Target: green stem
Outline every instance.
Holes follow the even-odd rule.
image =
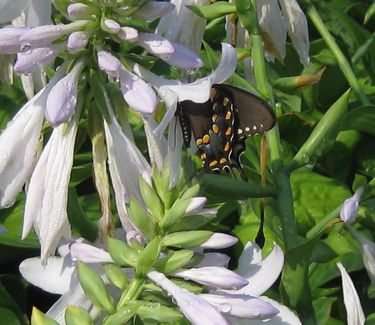
[[[297,226],[293,206],[293,198],[291,186],[290,181],[290,175],[288,172],[280,170],[276,176],[276,180],[279,187],[279,192],[276,201],[281,222],[282,226],[282,230],[284,238],[284,243],[287,251],[298,245],[298,237]]]
[[[143,278],[135,277],[130,284],[127,290],[123,292],[122,296],[121,296],[116,309],[118,310],[125,305],[126,301],[133,300],[137,299],[137,298],[141,293],[142,292],[145,281],[145,279]]]
[[[306,238],[310,239],[315,237],[319,235],[326,229],[328,225],[332,223],[332,221],[336,219],[339,213],[342,206],[340,205],[332,211],[318,223],[306,233]]]
[[[348,61],[341,50],[338,46],[333,36],[332,36],[322,20],[318,12],[314,6],[309,2],[309,6],[307,12],[312,22],[319,32],[325,41],[330,50],[332,51],[336,58],[340,68],[350,85],[353,89],[359,98],[359,99],[364,106],[370,104],[370,101],[362,90],[357,78],[354,73]]]

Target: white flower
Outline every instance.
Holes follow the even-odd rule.
[[[360,233],[351,226],[347,224],[347,227],[354,237],[359,243],[361,248],[363,262],[369,277],[371,281],[371,286],[375,287],[375,243],[361,235]]]
[[[147,274],[148,278],[154,282],[169,293],[189,321],[193,324],[218,325],[226,325],[228,323],[218,310],[210,303],[206,300],[188,291],[183,289],[171,281],[163,274],[156,271],[152,271]]]
[[[308,33],[307,20],[303,12],[300,8],[296,0],[259,0],[257,3],[257,8],[259,24],[263,32],[266,43],[270,47],[268,53],[270,59],[272,62],[275,55],[280,60],[284,59],[285,53],[286,37],[288,32],[293,44],[299,55],[301,63],[306,66],[309,64],[309,38]],[[278,2],[280,3],[282,10],[281,12]]]
[[[53,253],[61,237],[70,237],[70,227],[66,210],[67,206],[68,188],[73,161],[74,145],[78,124],[79,109],[71,122],[66,125],[62,125],[54,129],[50,138],[40,157],[30,180],[25,206],[24,221],[22,238],[25,238],[33,226],[41,245],[41,257],[44,264],[49,255]]]
[[[110,175],[115,193],[116,204],[120,219],[124,228],[127,232],[134,229],[127,215],[125,204],[128,203],[129,197],[133,196],[141,203],[142,199],[139,186],[139,178],[143,177],[146,181],[150,182],[151,172],[151,168],[147,161],[133,142],[124,134],[113,113],[107,94],[105,94],[109,111],[110,121],[104,121],[105,131],[107,146]]]
[[[175,5],[175,9],[173,11],[161,18],[157,28],[157,32],[173,42],[179,43],[187,47],[192,49],[195,53],[199,53],[200,50],[206,23],[206,20],[200,17],[187,8],[186,6],[195,4],[202,5],[208,4],[209,0],[171,0],[171,3]]]
[[[20,16],[25,9],[28,5],[29,1],[27,0],[0,0],[0,23],[5,23],[10,21]]]
[[[29,101],[25,104],[0,135],[0,208],[8,207],[13,204],[17,195],[31,175],[38,157],[37,150],[44,113],[47,96],[51,89],[62,76],[62,69],[59,70],[50,81],[49,85],[42,90]]]
[[[279,310],[278,314],[269,319],[269,324],[279,324],[300,325],[301,323],[291,310],[273,300],[260,295],[269,289],[279,276],[282,270],[284,261],[284,255],[280,247],[276,245],[269,255],[264,259],[262,259],[261,249],[254,243],[248,242],[245,247],[243,252],[240,257],[237,272],[249,281],[249,284],[238,290],[221,290],[219,293],[223,292],[234,295],[246,295],[252,297],[256,297],[272,305]],[[243,319],[230,317],[231,324],[249,324]],[[210,294],[216,294],[213,290]],[[264,323],[258,323],[254,322],[254,324],[262,324]]]
[[[363,325],[365,322],[365,318],[359,298],[353,283],[349,275],[341,263],[337,263],[337,267],[339,268],[341,274],[342,280],[343,292],[344,298],[344,302],[347,314],[347,325]]]

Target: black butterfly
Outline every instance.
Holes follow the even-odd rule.
[[[230,171],[233,167],[238,169],[243,179],[247,179],[240,162],[240,155],[245,151],[245,139],[250,136],[263,133],[271,129],[275,123],[275,115],[273,111],[266,102],[254,95],[246,91],[236,87],[222,84],[213,84],[211,91],[210,99],[204,103],[195,103],[189,100],[180,102],[178,105],[177,114],[181,123],[185,145],[189,147],[191,139],[191,131],[193,133],[200,157],[202,160],[206,169],[213,172]]]

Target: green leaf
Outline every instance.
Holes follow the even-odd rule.
[[[292,248],[287,253],[284,268],[282,275],[281,291],[283,299],[289,305],[297,309],[299,317],[300,317],[303,324],[315,324],[316,322],[312,303],[310,286],[308,280],[309,279],[308,275],[310,255],[315,244],[314,240],[308,241],[302,245]]]
[[[78,262],[78,274],[81,285],[86,295],[93,303],[96,306],[100,309],[103,309],[110,313],[113,313],[115,309],[106,289],[106,287],[103,281],[97,273],[87,266],[81,262]]]
[[[1,322],[2,324],[11,325],[18,325],[22,324],[20,320],[17,317],[12,310],[4,307],[0,307],[0,316]]]
[[[137,310],[140,306],[142,302],[134,301],[130,301],[123,307],[119,308],[116,312],[109,316],[104,319],[103,324],[104,325],[113,325],[126,324],[135,314]]]
[[[374,129],[375,121],[375,105],[368,105],[366,106],[359,107],[350,111],[347,115],[344,123],[343,128],[347,130],[355,130],[368,133],[375,136],[375,127]]]
[[[177,309],[164,306],[158,303],[143,303],[137,311],[137,315],[138,314],[142,320],[154,320],[158,322],[165,323],[169,323],[178,321],[182,319],[183,315]]]
[[[68,195],[68,208],[67,206],[69,221],[73,228],[78,231],[80,235],[92,242],[96,240],[98,233],[96,225],[89,219],[85,215],[79,203],[77,193],[75,188],[69,188]]]
[[[65,312],[65,319],[66,325],[90,325],[94,324],[92,320],[88,311],[80,307],[74,306],[67,306]]]
[[[236,12],[236,7],[234,4],[223,1],[218,1],[216,2],[215,2],[210,5],[187,5],[186,7],[188,8],[196,14],[201,17],[207,19],[213,19],[221,17]]]
[[[327,215],[343,203],[343,201],[351,196],[351,192],[346,185],[338,181],[313,172],[305,167],[292,173],[291,178],[291,184],[293,193],[295,212],[299,233],[304,234],[313,226],[323,219]]]
[[[333,303],[337,300],[337,298],[331,297],[322,297],[313,301],[313,304],[317,319],[319,325],[320,324],[328,324],[328,321],[331,314],[332,308]]]
[[[192,199],[177,199],[173,204],[171,208],[166,211],[164,216],[161,222],[160,227],[165,231],[167,231],[169,227],[170,227],[181,220],[185,215],[186,210],[190,203]]]

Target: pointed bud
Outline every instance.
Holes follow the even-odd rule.
[[[125,101],[128,103],[129,107],[138,112],[145,114],[151,114],[155,111],[157,104],[157,100],[156,95],[154,91],[151,86],[142,79],[136,75],[124,69],[120,69],[120,78],[121,90],[123,94]]]
[[[180,277],[191,280],[204,285],[215,288],[222,289],[237,290],[242,288],[247,285],[249,281],[238,274],[223,267],[209,266],[207,267],[197,268],[193,268],[176,272],[175,271],[174,276]]]
[[[131,42],[135,42],[138,38],[138,30],[134,29],[136,28],[128,27],[121,27],[117,35],[121,40]]]
[[[120,69],[122,65],[120,61],[114,56],[109,52],[105,51],[99,51],[98,54],[98,65],[100,69],[105,71],[109,76],[116,78],[118,78]]]
[[[95,8],[82,3],[72,3],[74,4],[70,4],[67,8],[67,12],[70,19],[90,19],[92,15],[98,14],[100,12]]]
[[[172,54],[175,50],[171,42],[168,41],[168,40],[161,36],[151,33],[139,33],[137,43],[144,48],[149,52],[156,55],[165,55]]]
[[[69,120],[72,115],[74,114],[77,101],[77,88],[80,75],[84,67],[84,63],[80,60],[73,68],[65,77],[58,81],[49,94],[47,98],[45,116],[49,123],[55,127]]]
[[[77,242],[73,242],[70,246],[70,252],[73,261],[81,261],[85,263],[114,263],[109,253],[102,249],[89,244]]]
[[[207,198],[205,197],[195,197],[193,198],[192,198],[187,208],[185,213],[190,215],[199,213],[199,211],[203,208],[207,201]]]
[[[119,32],[121,27],[119,23],[112,19],[104,18],[103,18],[101,22],[101,26],[102,30],[106,32],[111,34],[115,34]]]
[[[84,27],[89,22],[85,21],[79,21],[66,25],[62,24],[56,25],[46,25],[35,27],[26,31],[20,38],[21,44],[28,46],[35,47],[39,47],[44,46],[51,43],[60,37],[64,35]]]
[[[279,310],[270,303],[258,298],[246,295],[234,294],[215,294],[202,294],[199,296],[207,300],[219,309],[223,313],[233,316],[241,318],[252,319],[268,319],[278,314]],[[231,308],[227,308],[228,304]]]
[[[75,53],[82,49],[87,45],[89,38],[88,33],[79,31],[78,32],[74,32],[69,35],[67,44],[67,48],[70,53]]]
[[[354,222],[357,216],[358,211],[359,207],[359,201],[361,196],[363,192],[363,188],[361,186],[355,193],[353,196],[345,200],[343,205],[340,211],[340,219],[345,223],[350,225]]]
[[[200,245],[201,248],[207,249],[211,249],[215,248],[216,249],[220,249],[230,247],[234,245],[239,241],[236,237],[227,234],[221,233],[214,233],[209,239]]]
[[[37,48],[24,52],[18,54],[18,58],[14,66],[14,71],[20,74],[30,73],[35,71],[53,62],[57,56],[66,46],[62,44],[57,45],[51,45],[47,47],[41,47]]]

